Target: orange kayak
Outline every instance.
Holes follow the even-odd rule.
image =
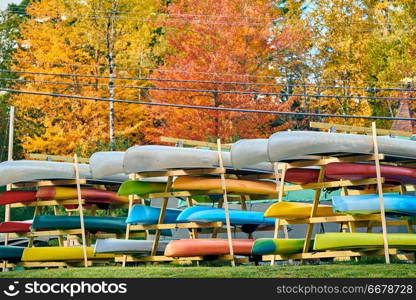
[[[95,203],[111,203],[115,202],[128,203],[128,197],[122,196],[117,195],[117,193],[110,191],[94,189],[87,189],[83,188],[81,191],[81,196],[86,202]],[[43,200],[64,200],[77,199],[77,188],[59,187],[42,187],[36,192],[36,197]]]
[[[226,179],[226,183],[227,191],[231,192],[263,195],[276,194],[276,183],[269,181],[247,180],[230,179]],[[221,180],[218,178],[201,177],[189,176],[183,176],[177,178],[174,182],[172,187],[176,190],[217,190],[221,189]]]
[[[181,240],[174,240],[170,242],[167,246],[165,250],[165,256],[170,257],[187,257],[198,256],[221,255],[225,255],[229,254],[229,248],[227,239],[185,239]],[[255,239],[234,239],[233,242],[233,246],[234,254],[243,255],[250,255]]]

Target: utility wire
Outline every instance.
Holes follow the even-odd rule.
[[[360,119],[383,120],[393,120],[416,121],[416,118],[393,117],[375,116],[344,115],[334,114],[309,113],[297,112],[268,111],[268,110],[243,109],[235,108],[218,107],[208,106],[188,105],[165,103],[159,103],[139,101],[115,99],[102,98],[98,97],[88,97],[77,95],[72,95],[52,93],[19,90],[3,88],[0,88],[0,91],[3,91],[11,93],[25,94],[43,96],[83,100],[96,101],[111,102],[143,105],[167,107],[205,110],[220,111],[230,112],[249,113],[269,114],[278,115],[291,115],[315,117],[349,118]]]
[[[242,91],[234,90],[221,90],[201,89],[179,88],[165,87],[143,86],[112,85],[117,88],[133,89],[148,90],[167,91],[180,92],[203,93],[223,94],[242,95],[271,96],[276,96],[283,97],[281,96],[296,97],[323,98],[350,99],[363,100],[408,101],[415,101],[416,98],[396,97],[379,97],[375,96],[333,95],[311,94],[299,93],[271,92]],[[82,83],[74,83],[51,81],[31,80],[8,78],[2,80],[27,82],[47,84],[79,86],[104,87],[108,87],[108,84]],[[94,75],[88,75],[88,77],[92,76],[94,79]]]
[[[361,87],[357,87],[349,86],[351,87],[321,85],[311,84],[296,84],[274,83],[255,83],[251,82],[225,81],[192,80],[176,79],[160,78],[156,78],[148,77],[150,78],[140,77],[126,77],[116,76],[112,79],[129,80],[148,81],[169,82],[192,83],[210,84],[221,85],[235,85],[248,86],[291,87],[305,87],[329,89],[338,89],[361,90],[372,93],[375,93],[379,91],[393,91],[412,92],[416,92],[416,89],[404,88],[381,88]],[[89,78],[93,78],[110,79],[110,76],[94,75],[82,74],[60,73],[37,72],[25,71],[12,71],[5,69],[0,69],[0,73],[5,73],[28,74],[34,75],[57,76],[80,77]],[[3,80],[8,80],[8,78],[3,78]]]

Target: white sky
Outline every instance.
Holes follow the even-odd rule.
[[[6,9],[8,4],[13,3],[17,4],[21,2],[21,0],[0,0],[0,10],[2,10]]]

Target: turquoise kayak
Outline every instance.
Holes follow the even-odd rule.
[[[126,221],[126,223],[131,224],[143,224],[147,225],[152,224],[157,224],[159,217],[161,208],[141,205],[134,205],[132,208]],[[177,216],[183,211],[176,209],[167,209],[165,214],[164,221],[165,224],[176,223]]]
[[[100,232],[115,233],[119,234],[121,233],[125,233],[126,229],[126,217],[108,217],[88,216],[84,216],[84,222],[86,230],[92,232]],[[81,228],[79,216],[59,216],[41,215],[34,218],[32,225],[32,229],[45,229],[49,230],[64,229],[77,229]],[[161,234],[167,236],[171,236],[172,234],[171,230],[161,230]],[[154,231],[149,231],[150,234],[154,233]]]
[[[305,240],[303,239],[283,239],[265,238],[261,238],[255,240],[252,250],[252,254],[257,255],[280,254],[289,254],[298,253],[302,252]],[[313,240],[312,239],[310,245],[311,250],[313,246]]]
[[[25,247],[9,246],[0,246],[0,260],[15,261],[20,261]]]
[[[371,214],[380,212],[380,207],[379,196],[373,194],[371,195],[345,196],[334,196],[332,200],[333,210],[336,212],[352,214]],[[416,196],[412,196],[393,194],[383,194],[385,210],[387,214],[393,215],[416,216]]]
[[[225,213],[225,209],[221,208],[195,207],[191,207],[186,209],[178,216],[177,221],[180,222],[222,222],[226,223]],[[230,222],[233,225],[256,225],[271,226],[275,224],[275,219],[271,218],[266,218],[263,216],[263,212],[247,211],[231,209],[229,210]]]

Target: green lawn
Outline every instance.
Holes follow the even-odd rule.
[[[412,264],[395,264],[387,265],[380,263],[361,264],[347,263],[338,263],[334,264],[308,265],[289,265],[263,266],[238,266],[233,268],[229,266],[174,266],[170,265],[126,267],[94,267],[88,268],[48,269],[16,270],[12,272],[0,273],[0,278],[13,277],[40,278],[97,278],[101,277],[114,278],[130,277],[131,278],[172,278],[262,278],[293,277],[354,277],[416,277],[416,265]]]

